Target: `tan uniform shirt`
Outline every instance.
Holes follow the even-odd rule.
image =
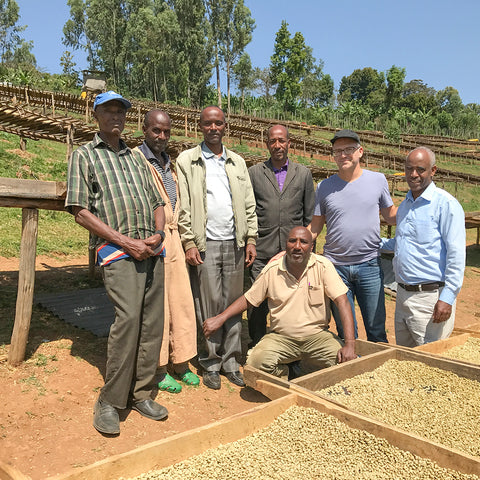
[[[330,317],[330,310],[329,299],[335,300],[339,296],[347,292],[347,288],[336,271],[332,263],[322,256],[311,254],[306,268],[299,281],[286,270],[286,257],[282,257],[269,263],[262,271],[252,286],[245,294],[247,301],[257,307],[267,297],[270,311],[270,331],[294,338],[302,338],[319,332],[328,328]]]

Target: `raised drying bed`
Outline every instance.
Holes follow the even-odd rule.
[[[446,339],[425,344],[414,348],[415,351],[426,352],[434,355],[438,355],[452,360],[476,366],[480,366],[480,333],[458,333]]]
[[[53,477],[48,480],[111,480],[141,476],[138,478],[204,478],[202,469],[194,470],[193,477],[187,474],[169,471],[158,477],[148,471],[165,468],[211,449],[219,449],[207,461],[207,466],[211,469],[211,462],[215,463],[216,478],[283,478],[284,468],[295,466],[298,475],[290,478],[371,478],[372,471],[382,473],[384,468],[405,468],[396,478],[414,479],[425,478],[478,478],[461,476],[437,470],[436,476],[431,477],[433,465],[423,459],[431,460],[441,467],[468,474],[480,474],[480,460],[457,452],[436,444],[339,407],[325,400],[299,394],[290,394],[287,389],[259,380],[257,386],[261,391],[264,386],[269,393],[277,388],[276,400],[221,421],[153,443],[124,454],[118,455],[84,468],[73,470],[66,474]],[[329,429],[312,432],[312,442],[316,444],[319,439],[340,443],[336,449],[340,455],[346,450],[352,455],[358,454],[360,459],[349,467],[343,462],[336,463],[322,448],[309,449],[310,442],[305,441],[309,423],[304,421],[302,429],[294,421],[284,434],[287,439],[298,433],[303,441],[299,450],[304,459],[296,462],[291,455],[292,451],[281,448],[279,452],[261,450],[262,454],[259,460],[265,469],[260,473],[253,473],[257,465],[251,456],[245,455],[225,472],[219,459],[223,456],[220,446],[230,442],[250,442],[250,435],[261,440],[261,429],[278,428],[278,424],[285,424],[284,416],[292,415],[291,407],[312,409],[306,415],[322,417]],[[299,477],[303,465],[316,457],[324,463],[329,458],[328,473],[317,472],[315,477],[310,470]],[[341,444],[345,436],[352,434],[353,441],[347,446]],[[277,460],[270,466],[264,463],[270,455]],[[427,462],[427,476],[421,475],[417,469],[424,469]],[[304,417],[294,409],[293,416]],[[259,449],[265,448],[265,444],[260,442]],[[239,469],[245,473],[234,474]],[[349,475],[348,468],[353,468]],[[335,437],[339,430],[341,435]]]

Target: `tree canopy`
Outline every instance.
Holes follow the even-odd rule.
[[[228,114],[233,109],[273,118],[297,118],[307,122],[338,127],[385,130],[394,139],[400,132],[433,133],[478,137],[480,128],[480,105],[474,104],[464,105],[458,91],[451,85],[437,91],[418,78],[407,81],[406,67],[393,65],[384,72],[368,66],[354,70],[342,78],[337,91],[332,77],[327,73],[323,61],[315,59],[314,52],[301,32],[290,33],[287,21],[282,22],[272,42],[273,52],[268,66],[255,66],[246,51],[255,31],[255,21],[243,0],[67,0],[71,15],[63,27],[65,51],[58,60],[62,74],[47,74],[36,68],[36,60],[32,53],[33,41],[22,38],[26,27],[19,24],[19,6],[15,0],[0,0],[0,81],[60,91],[73,91],[79,83],[72,51],[80,50],[86,53],[89,69],[105,71],[108,86],[130,96],[200,108],[216,101],[220,108],[225,101]],[[226,75],[226,92],[222,92],[220,81],[222,69]],[[216,74],[217,96],[211,82],[213,70]]]

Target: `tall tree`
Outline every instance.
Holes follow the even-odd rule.
[[[218,38],[218,49],[219,55],[225,65],[227,81],[227,115],[230,116],[230,96],[232,72],[233,67],[243,53],[246,46],[252,41],[252,33],[255,27],[255,22],[251,15],[249,8],[245,6],[243,0],[214,0],[218,7],[219,25],[212,25],[214,30],[218,30],[217,34]]]
[[[276,85],[275,97],[285,110],[290,111],[294,111],[297,106],[302,93],[303,82],[315,71],[315,60],[312,54],[312,49],[305,44],[305,40],[303,36],[300,32],[296,32],[292,39],[288,29],[288,25],[286,21],[282,21],[281,27],[277,33],[270,68],[273,83]]]
[[[84,50],[87,54],[87,60],[91,68],[94,69],[99,68],[97,56],[96,56],[91,40],[87,35],[86,30],[87,17],[86,4],[84,0],[67,0],[67,4],[70,8],[70,17],[66,22],[63,28],[63,36],[62,42],[66,47],[71,47],[75,50]]]
[[[379,72],[371,67],[360,69],[356,69],[351,75],[343,77],[340,84],[339,93],[341,101],[355,100],[364,104],[368,104],[374,108],[378,108],[384,101],[386,88],[385,81],[385,76],[383,72]]]
[[[177,68],[185,70],[186,86],[185,97],[189,99],[189,104],[198,108],[201,107],[207,92],[207,86],[212,73],[213,45],[210,39],[209,25],[205,20],[206,10],[203,0],[168,0],[169,5],[174,9],[179,27],[179,33],[174,43],[177,54]]]
[[[125,50],[126,54],[126,67],[128,68],[129,88],[132,93],[142,96],[150,96],[156,101],[177,100],[182,94],[180,90],[186,86],[185,73],[177,64],[177,53],[173,46],[180,33],[179,27],[175,13],[164,1],[145,2],[141,6],[138,1],[131,0],[128,23],[126,30]]]
[[[224,21],[224,17],[222,14],[222,6],[223,0],[205,0],[205,7],[209,23],[209,30],[210,38],[213,48],[214,67],[216,74],[217,98],[217,104],[219,108],[222,108],[222,98],[220,78],[220,40],[221,30],[225,28]]]
[[[405,83],[403,90],[402,97],[399,105],[408,108],[414,112],[427,112],[436,108],[435,92],[436,93],[434,88],[430,87],[421,80],[419,79],[415,79]]]
[[[15,0],[0,0],[0,63],[27,64],[35,66],[36,62],[35,58],[31,51],[33,47],[33,42],[24,40],[21,36],[21,32],[25,30],[26,26],[21,26],[16,23],[19,21],[19,6]]]
[[[272,83],[276,87],[275,94],[276,99],[283,105],[285,105],[287,101],[287,95],[289,80],[286,70],[286,65],[289,57],[291,45],[291,40],[290,33],[288,29],[288,23],[283,19],[281,26],[276,35],[273,55],[271,56],[270,71]]]
[[[405,77],[406,75],[406,69],[402,68],[392,65],[392,67],[387,71],[386,76],[387,85],[386,94],[386,105],[387,111],[390,107],[398,105],[402,95]]]
[[[445,89],[438,91],[435,96],[438,105],[442,111],[450,114],[455,115],[459,113],[463,108],[463,104],[460,96],[458,90],[448,85]]]
[[[266,102],[268,103],[270,102],[271,94],[274,84],[272,80],[273,74],[272,76],[271,71],[269,67],[262,69],[256,67],[253,72],[256,90],[261,93],[264,97]]]
[[[302,104],[308,107],[324,107],[332,103],[334,96],[334,82],[331,76],[323,73],[323,61],[319,60],[305,76],[302,83],[302,91],[300,96]]]
[[[238,87],[239,91],[240,89],[241,99],[240,107],[242,114],[244,110],[245,91],[255,88],[255,76],[250,57],[248,53],[244,52],[237,63],[233,68],[233,73],[234,77],[237,82]]]

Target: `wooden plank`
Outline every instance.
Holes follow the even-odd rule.
[[[424,458],[429,458],[441,466],[469,474],[480,474],[480,459],[446,447],[440,444],[430,441],[367,417],[336,406],[327,400],[296,394],[283,395],[285,388],[260,381],[258,387],[272,393],[275,388],[281,390],[276,394],[281,398],[221,421],[180,434],[160,441],[154,442],[126,453],[114,456],[89,466],[52,477],[46,480],[113,480],[119,477],[130,477],[144,473],[152,469],[165,467],[184,460],[211,448],[215,448],[222,444],[235,441],[269,425],[277,417],[293,405],[308,408],[314,408],[322,413],[334,416],[350,427],[366,431],[378,437],[386,439],[391,445]]]
[[[440,354],[449,349],[457,346],[462,345],[467,341],[471,334],[463,333],[458,335],[454,335],[446,339],[444,339],[414,347],[414,350],[419,351],[436,354]]]
[[[465,327],[459,328],[454,328],[454,332],[463,333],[480,333],[480,324],[478,321],[477,323],[471,324]]]
[[[372,370],[389,359],[396,358],[396,354],[397,350],[393,349],[385,349],[385,350],[341,364],[330,367],[292,380],[292,384],[300,385],[308,390],[315,391],[325,387],[342,381],[353,376],[361,374],[367,371]]]
[[[290,383],[285,379],[280,378],[267,373],[248,365],[244,365],[244,378],[246,385],[250,387],[255,389],[257,381],[265,381],[279,386],[287,389],[290,387]]]
[[[65,211],[64,200],[44,199],[34,199],[11,197],[0,197],[0,207],[25,208],[35,208],[49,210],[61,211]]]
[[[66,182],[43,181],[37,180],[17,179],[0,177],[0,197],[17,197],[24,198],[47,199],[52,199],[56,200],[65,198],[66,192]]]
[[[9,365],[17,365],[24,360],[32,312],[35,275],[35,264],[37,240],[38,228],[38,209],[23,209],[22,214],[22,233],[20,249],[20,258],[18,288],[15,319],[8,359]]]
[[[53,477],[47,480],[111,480],[121,477],[132,477],[156,468],[162,468],[181,461],[192,456],[199,454],[210,448],[215,448],[222,444],[233,442],[242,438],[269,425],[281,414],[291,406],[296,404],[296,396],[288,395],[269,403],[206,426],[197,428],[171,437],[163,440],[151,443],[129,452],[111,457],[84,468],[76,469],[61,475]]]
[[[10,465],[0,461],[0,480],[27,480],[31,477],[27,477],[24,475],[19,471]]]
[[[315,408],[323,413],[332,415],[350,427],[366,431],[378,437],[386,439],[391,445],[424,458],[428,458],[445,468],[450,468],[464,473],[480,475],[480,459],[476,457],[466,454],[455,449],[451,449],[443,445],[386,424],[361,414],[355,413],[334,404],[325,399],[317,398],[316,399],[301,395],[297,396],[297,404],[301,406]]]
[[[371,371],[380,366],[388,360],[392,359],[412,361],[417,361],[433,367],[453,372],[457,375],[463,377],[478,381],[480,381],[480,365],[467,364],[443,357],[433,355],[426,352],[418,352],[403,346],[403,348],[391,348],[384,351],[361,358],[300,377],[291,381],[292,385],[297,385],[313,392],[328,387],[344,380],[366,372]]]
[[[384,351],[389,348],[391,348],[391,344],[385,343],[379,343],[371,342],[366,340],[356,339],[355,346],[355,353],[359,356],[364,356],[379,352]]]

